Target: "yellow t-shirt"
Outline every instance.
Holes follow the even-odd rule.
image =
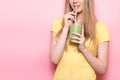
[[[96,80],[96,76],[95,72],[86,59],[80,51],[79,51],[77,46],[70,43],[68,38],[67,40],[67,46],[66,44],[67,49],[65,49],[62,56],[60,61],[57,66],[53,79],[54,80]],[[98,44],[105,41],[109,41],[109,36],[108,31],[106,25],[101,22],[97,22],[96,25],[96,30],[97,44]],[[53,25],[51,31],[58,33],[62,28],[63,27],[62,24],[63,19],[61,16],[60,18],[56,18],[53,23]],[[92,41],[88,39],[85,44],[85,45],[88,49],[92,53],[94,49],[92,49]],[[97,54],[93,53],[94,56],[97,56],[95,55]]]

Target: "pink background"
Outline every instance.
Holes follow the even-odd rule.
[[[51,80],[54,71],[54,67],[49,60],[49,56],[50,38],[50,27],[51,29],[53,19],[59,16],[63,15],[63,8],[64,0],[51,0],[53,1],[47,0],[0,0],[0,80]],[[106,23],[108,26],[111,38],[110,46],[109,61],[109,65],[107,73],[105,76],[101,77],[100,76],[101,80],[120,80],[120,75],[119,77],[120,69],[120,53],[120,48],[118,48],[120,44],[120,38],[118,37],[120,33],[119,29],[120,25],[120,23],[118,18],[120,18],[120,1],[118,0],[95,0],[96,6],[96,10],[97,18],[102,21]]]

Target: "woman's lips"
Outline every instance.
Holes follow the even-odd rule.
[[[75,10],[76,7],[77,9],[81,6],[79,5],[75,5],[73,6]]]

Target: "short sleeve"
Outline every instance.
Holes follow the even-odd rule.
[[[101,22],[97,22],[96,27],[96,29],[97,33],[96,31],[97,35],[97,42],[98,44],[103,42],[106,41],[110,41],[110,38],[107,26],[103,23]]]
[[[51,31],[58,33],[62,28],[62,24],[63,18],[61,17],[54,19],[52,26]]]

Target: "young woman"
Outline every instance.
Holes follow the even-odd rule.
[[[96,73],[101,75],[105,74],[107,67],[109,40],[109,36],[108,31],[106,25],[101,22],[96,20],[94,13],[94,1],[92,0],[66,0],[65,7],[65,13],[63,17],[60,17],[54,20],[53,26],[51,32],[52,30],[52,37],[51,46],[50,57],[51,61],[55,64],[57,64],[56,70],[54,75],[53,80],[96,80]],[[80,33],[73,32],[72,34],[76,36],[74,37],[69,38],[70,25],[74,22],[74,16],[77,16],[77,23],[81,25],[82,25],[82,32]],[[77,12],[77,14],[75,14],[74,10],[78,11]],[[73,44],[74,43],[76,44]]]

